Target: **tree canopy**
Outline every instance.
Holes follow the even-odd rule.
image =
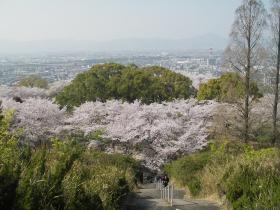
[[[245,92],[245,86],[244,79],[240,74],[231,72],[223,75],[219,78],[210,80],[206,83],[200,85],[197,97],[200,100],[211,100],[215,99],[218,101],[232,103],[236,102],[243,98],[244,98]],[[257,82],[251,82],[250,89],[250,96],[254,98],[258,98],[262,96],[256,83]]]
[[[111,99],[117,99],[129,102],[130,103],[136,100],[138,100],[145,104],[149,104],[155,102],[170,101],[174,99],[186,99],[195,94],[195,90],[192,86],[192,82],[189,78],[161,67],[155,67],[139,68],[134,65],[130,65],[126,66],[118,64],[110,63],[111,64],[94,65],[89,71],[78,74],[71,84],[65,87],[61,93],[56,96],[56,102],[62,106],[67,106],[68,108],[79,105],[87,101],[100,101],[104,102]]]
[[[45,89],[48,87],[48,83],[47,80],[44,79],[38,75],[31,75],[27,77],[26,77],[19,81],[18,85],[20,86],[29,87],[33,88],[34,87]]]

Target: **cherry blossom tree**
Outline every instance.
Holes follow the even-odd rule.
[[[104,138],[110,140],[114,146],[110,144],[106,147],[108,152],[121,152],[134,155],[135,157],[144,161],[145,165],[151,168],[157,168],[165,162],[179,154],[192,152],[200,149],[207,145],[207,139],[212,121],[212,117],[218,104],[212,101],[199,102],[193,98],[189,100],[181,100],[160,104],[155,103],[148,105],[143,105],[136,101],[130,104],[119,101],[109,101],[105,103],[97,102],[88,102],[78,107],[73,111],[73,115],[65,120],[65,125],[59,128],[60,131],[65,130],[73,132],[83,131],[86,135],[96,131],[101,130]]]
[[[22,129],[23,135],[22,141],[26,143],[30,143],[32,145],[40,144],[49,138],[54,136],[56,134],[55,130],[59,125],[63,124],[65,116],[65,109],[60,110],[58,106],[50,101],[46,99],[41,99],[29,98],[22,103],[18,103],[11,99],[3,99],[3,106],[4,110],[14,110],[14,116],[13,129]]]
[[[60,91],[62,91],[64,87],[70,84],[71,80],[65,80],[63,81],[59,81],[49,84],[48,89],[43,89],[35,87],[32,88],[28,87],[10,86],[0,85],[0,98],[11,98],[18,97],[24,100],[24,99],[31,98],[52,98],[57,95]]]
[[[119,152],[132,155],[136,158],[142,160],[145,165],[155,170],[171,159],[175,158],[180,155],[194,152],[203,148],[209,143],[208,139],[215,129],[215,118],[222,115],[223,117],[219,119],[220,130],[224,132],[230,133],[229,128],[236,132],[236,128],[239,124],[236,115],[231,113],[236,113],[236,107],[212,101],[198,101],[195,99],[173,101],[160,104],[156,103],[145,105],[136,100],[133,104],[115,100],[104,102],[87,102],[74,109],[72,113],[66,112],[65,109],[60,110],[58,105],[47,99],[33,98],[25,99],[23,103],[19,103],[10,98],[2,98],[4,111],[9,109],[15,111],[13,126],[14,129],[22,128],[23,132],[23,136],[22,141],[36,145],[52,137],[61,136],[66,133],[67,135],[76,134],[83,134],[85,139],[90,140],[97,140],[92,138],[92,134],[96,132],[101,134],[102,142],[88,142],[90,147],[97,144],[108,152],[111,153]],[[269,96],[265,96],[253,105],[252,110],[255,117],[251,119],[252,126],[252,130],[257,131],[267,122],[271,121],[271,107]]]
[[[23,99],[32,98],[47,98],[47,95],[46,90],[38,88],[20,87],[15,86],[11,87],[7,86],[0,86],[0,97],[3,98],[11,98],[18,97]]]

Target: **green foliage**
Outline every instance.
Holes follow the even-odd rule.
[[[130,157],[121,155],[111,155],[86,149],[83,145],[74,140],[64,140],[66,141],[53,140],[51,147],[44,146],[35,149],[25,146],[18,145],[18,137],[9,131],[9,125],[12,118],[13,114],[8,112],[1,124],[0,131],[0,209],[21,209],[25,210],[40,209],[80,209],[113,210],[120,209],[123,200],[134,187],[136,182],[139,167],[139,163]],[[99,138],[99,132],[92,134],[94,137]]]
[[[100,197],[102,201],[104,209],[112,210],[119,209],[121,204],[123,200],[126,196],[129,191],[132,190],[135,185],[139,169],[139,163],[130,157],[118,154],[114,154],[110,155],[104,153],[98,152],[85,152],[83,158],[83,162],[87,162],[87,169],[89,169],[89,173],[96,178],[87,181],[86,185],[88,190],[97,193]]]
[[[280,160],[280,154],[278,149],[265,149],[258,151],[252,151],[240,159],[240,163],[225,181],[225,189],[227,193],[226,195],[229,201],[231,202],[234,209],[278,209],[280,206],[280,172],[279,168]]]
[[[64,178],[62,185],[64,197],[65,207],[65,209],[69,209],[73,210],[78,209],[95,209],[99,210],[103,209],[102,202],[98,194],[94,191],[93,192],[88,190],[88,183],[91,178],[92,174],[90,173],[89,172],[89,168],[85,165],[79,160],[75,161],[71,170]]]
[[[1,119],[0,128],[0,209],[12,209],[12,206],[15,200],[16,190],[18,183],[20,172],[21,163],[20,158],[21,153],[17,146],[18,142],[18,137],[12,134],[8,131],[10,123],[12,119],[12,113],[7,113],[7,115]]]
[[[220,80],[218,79],[212,79],[205,83],[201,84],[199,88],[199,90],[197,96],[198,100],[207,100],[218,99],[220,96],[220,91],[221,93],[220,86]]]
[[[47,80],[44,79],[37,75],[31,75],[19,81],[18,85],[20,86],[29,87],[33,88],[34,87],[46,89],[48,87],[48,83]]]
[[[256,138],[256,142],[257,140],[258,144],[263,145],[267,145],[271,144],[272,133],[271,130],[272,132],[272,127],[271,123],[265,123],[260,127],[259,127],[251,132],[253,133],[253,134]],[[279,135],[278,139],[280,137]]]
[[[106,142],[106,138],[105,140],[102,135],[103,135],[104,131],[101,129],[99,130],[98,130],[91,132],[86,135],[82,131],[78,131],[71,133],[64,131],[62,132],[58,135],[59,139],[69,139],[76,140],[74,141],[81,143],[79,144],[87,145],[90,141],[94,140],[99,141],[103,143]]]
[[[99,100],[103,102],[112,99],[118,99],[130,102],[137,100],[147,104],[155,102],[169,101],[178,98],[188,98],[196,93],[195,92],[190,79],[182,75],[160,67],[152,67],[141,69],[134,65],[125,66],[117,64],[105,64],[103,65],[95,65],[88,71],[78,75],[69,86],[65,87],[63,91],[56,97],[56,101],[62,106],[66,106],[70,108],[74,106],[78,106],[87,101],[95,101]]]
[[[73,143],[66,144],[61,142],[56,141],[53,145],[53,149],[49,150],[45,148],[40,149],[34,153],[29,164],[25,168],[21,174],[19,185],[17,189],[18,195],[18,205],[23,209],[64,209],[63,194],[61,188],[61,184],[65,175],[70,171],[75,160],[80,156],[81,150],[78,146],[73,145]]]
[[[253,148],[249,145],[243,144],[242,142],[236,141],[225,140],[219,143],[211,144],[211,162],[209,162],[209,164],[214,165],[221,165],[226,164],[237,159],[235,158],[240,155],[244,154],[253,150]]]
[[[217,79],[212,79],[210,80],[206,83],[200,85],[199,90],[197,96],[198,100],[211,100],[215,99],[222,102],[227,102],[232,103],[236,102],[245,96],[245,86],[244,79],[240,74],[236,73],[226,73]],[[262,97],[262,95],[259,90],[257,85],[256,82],[251,82],[250,91],[251,96],[256,99]]]
[[[135,183],[130,180],[135,180],[139,164],[130,157],[119,155],[110,155],[86,150],[75,142],[63,142],[55,140],[51,149],[45,148],[41,148],[34,152],[30,161],[22,171],[17,189],[17,207],[21,209],[89,209],[113,209],[111,210],[119,209],[121,203],[128,193],[133,187]]]
[[[178,183],[188,187],[193,196],[209,196],[216,194],[221,197],[225,196],[230,203],[233,209],[278,209],[280,206],[280,150],[276,148],[272,148],[256,150],[251,146],[240,142],[226,141],[222,141],[211,145],[207,151],[187,156],[173,162],[166,166],[166,170],[171,177]]]
[[[170,176],[174,178],[180,185],[184,186],[188,186],[189,190],[190,190],[191,194],[195,196],[198,195],[201,189],[201,183],[198,177],[200,172],[209,161],[210,159],[210,155],[209,151],[206,151],[196,154],[189,155],[175,161],[170,164],[166,165],[165,170],[169,175]]]

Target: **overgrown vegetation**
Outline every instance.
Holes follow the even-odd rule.
[[[0,131],[0,209],[22,209],[26,210],[39,209],[104,209],[112,210],[121,208],[121,203],[130,191],[134,188],[138,174],[139,163],[129,157],[117,154],[110,155],[87,149],[74,140],[64,140],[66,141],[53,140],[51,146],[43,145],[35,149],[25,146],[20,146],[18,142],[18,137],[8,131],[9,127],[9,123],[12,115],[10,114],[2,120]]]
[[[198,154],[194,154],[189,156],[186,156],[173,162],[172,164],[169,164],[165,166],[165,170],[171,175],[173,179],[177,181],[178,184],[182,186],[186,186],[187,185],[193,196],[198,195],[201,189],[201,183],[197,176],[199,172],[203,169],[208,162],[210,158],[210,154],[209,151],[205,151]]]
[[[16,194],[16,190],[20,173],[21,164],[20,157],[20,152],[17,146],[17,136],[10,133],[8,131],[10,121],[12,118],[11,113],[7,114],[6,118],[2,118],[1,105],[0,108],[0,147],[0,209],[9,209],[13,204],[15,200]]]
[[[215,195],[222,200],[224,196],[230,203],[227,208],[240,209],[278,209],[280,206],[280,172],[279,168],[280,160],[280,150],[276,148],[256,149],[243,143],[227,141],[220,142],[213,144],[205,151],[184,157],[167,165],[165,169],[170,176],[178,183],[188,188],[192,196],[205,197],[209,197]]]
[[[169,101],[175,99],[183,98],[185,99],[195,94],[195,90],[192,86],[192,81],[188,78],[182,75],[160,67],[138,68],[137,66],[133,65],[124,66],[119,64],[106,64],[102,65],[95,65],[88,71],[78,75],[69,86],[65,87],[63,91],[56,97],[56,101],[62,106],[66,106],[70,108],[74,106],[78,106],[87,101],[95,101],[99,100],[103,102],[110,99],[119,99],[124,101],[131,102],[138,100],[144,103],[149,104],[155,102]]]

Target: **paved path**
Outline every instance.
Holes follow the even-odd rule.
[[[183,196],[178,194],[175,198],[174,201],[174,206],[172,207],[165,201],[161,200],[159,191],[155,189],[155,185],[153,184],[149,184],[145,185],[135,193],[131,194],[128,199],[125,205],[125,210],[218,210],[219,208],[218,206],[212,203],[210,203],[206,201],[190,200],[185,200],[179,198]]]

